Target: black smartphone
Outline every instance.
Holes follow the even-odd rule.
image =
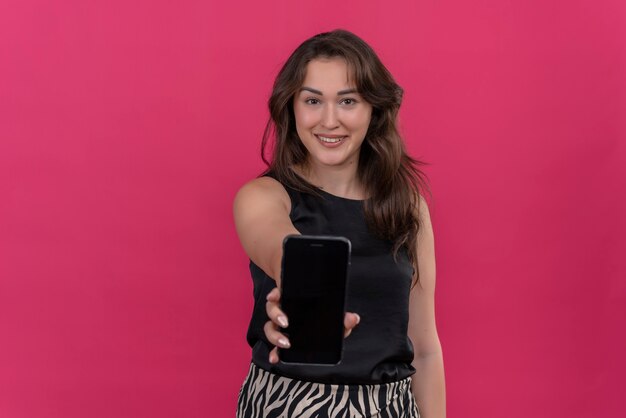
[[[348,271],[350,263],[351,243],[347,238],[331,236],[289,235],[283,240],[283,251],[281,281],[281,308],[289,318],[289,327],[280,330],[289,338],[291,345],[289,349],[279,349],[279,359],[285,363],[332,365],[339,363],[342,357],[346,290]]]

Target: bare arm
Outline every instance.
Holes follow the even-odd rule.
[[[252,261],[280,285],[280,277],[283,239],[290,234],[300,234],[289,219],[289,213],[291,209],[289,196],[280,183],[270,177],[263,177],[252,180],[241,188],[235,197],[234,206],[234,214],[235,224],[240,241],[245,251]]]
[[[418,253],[419,281],[411,292],[409,320],[409,336],[414,345],[415,355],[413,366],[417,369],[412,381],[413,392],[420,410],[421,418],[445,418],[446,414],[445,397],[445,381],[442,351],[436,327],[435,314],[435,279],[436,273],[435,264],[434,239],[430,216],[426,202],[421,198],[420,211],[420,218],[422,222],[417,241]]]

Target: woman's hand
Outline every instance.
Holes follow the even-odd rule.
[[[286,349],[290,348],[290,343],[286,336],[279,331],[279,327],[288,328],[288,320],[286,316],[279,307],[280,297],[280,289],[274,288],[267,296],[266,311],[270,321],[265,322],[264,329],[266,338],[275,346],[271,351],[269,355],[269,363],[276,364],[279,360],[277,349],[279,347]],[[346,312],[344,319],[344,338],[350,334],[353,328],[357,326],[360,321],[360,317],[357,313]]]

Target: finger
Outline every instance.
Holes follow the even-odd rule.
[[[288,318],[280,308],[277,303],[268,301],[266,304],[266,311],[269,319],[277,325],[284,328],[288,327]]]
[[[268,300],[266,303],[266,312],[269,318],[276,324],[284,328],[288,327],[288,318],[280,308],[278,303],[280,295],[278,292],[278,300],[273,300],[275,299],[275,295],[270,296],[275,289],[268,295]]]
[[[278,351],[276,347],[275,347],[270,351],[269,356],[269,361],[271,364],[275,364],[278,363],[279,359],[278,355]]]
[[[280,289],[277,287],[273,288],[268,294],[266,298],[269,301],[277,302],[280,300],[281,292],[280,294]]]
[[[357,313],[347,312],[344,317],[344,338],[349,336],[352,331],[352,329],[358,325],[360,321],[360,317]]]
[[[264,326],[264,332],[266,337],[271,344],[278,346],[285,349],[290,348],[290,342],[288,338],[278,330],[277,325],[270,321],[267,321]]]

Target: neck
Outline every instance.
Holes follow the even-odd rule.
[[[357,175],[358,160],[352,163],[344,166],[322,166],[313,164],[309,164],[298,169],[297,172],[310,183],[333,195],[353,199],[364,199],[365,191],[360,182]]]

